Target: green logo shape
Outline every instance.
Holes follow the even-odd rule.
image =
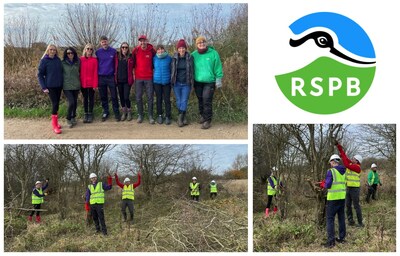
[[[369,89],[374,78],[376,67],[356,67],[347,65],[328,57],[320,57],[308,65],[296,71],[290,73],[279,75],[275,77],[280,89],[287,99],[300,108],[306,111],[317,114],[331,114],[343,111],[353,106],[362,99]]]

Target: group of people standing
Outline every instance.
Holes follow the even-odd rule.
[[[67,119],[68,127],[73,128],[77,123],[76,116],[78,92],[82,91],[84,112],[83,123],[92,123],[94,118],[93,113],[95,89],[98,88],[103,111],[102,116],[102,121],[106,121],[110,114],[108,92],[110,93],[113,113],[116,121],[132,120],[132,106],[130,98],[131,89],[134,84],[137,113],[137,123],[142,123],[144,119],[143,93],[146,93],[148,118],[150,124],[156,123],[170,125],[172,121],[171,110],[171,91],[173,90],[176,100],[176,105],[178,112],[177,124],[180,128],[189,124],[187,117],[188,100],[193,86],[198,100],[199,120],[202,129],[207,129],[211,127],[213,97],[215,89],[221,87],[223,74],[222,65],[218,52],[212,47],[207,45],[206,37],[201,36],[196,39],[196,49],[192,54],[188,50],[188,45],[184,39],[180,39],[176,46],[176,51],[171,58],[163,45],[158,45],[154,48],[145,35],[140,35],[139,44],[130,53],[130,45],[126,42],[121,43],[119,51],[111,47],[106,36],[100,38],[100,48],[96,50],[93,44],[85,45],[81,58],[73,47],[67,47],[64,51],[62,61],[58,56],[57,47],[53,44],[49,44],[41,59],[38,70],[38,78],[42,91],[48,94],[52,104],[52,129],[57,135],[62,132],[58,117],[61,94],[63,90],[68,102]],[[153,115],[153,109],[154,93],[156,97],[156,119]]]
[[[201,184],[198,182],[196,177],[192,177],[192,182],[189,183],[189,187],[190,195],[191,199],[195,201],[199,201],[200,198]],[[217,184],[215,180],[212,180],[209,184],[210,199],[214,199],[216,198],[218,193],[218,189]]]

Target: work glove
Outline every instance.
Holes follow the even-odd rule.
[[[337,140],[335,138],[334,140],[334,145],[337,146],[339,144]]]
[[[217,78],[216,81],[216,88],[219,89],[222,87],[222,79],[221,78]]]
[[[88,213],[90,210],[90,208],[89,203],[86,202],[85,205],[85,209]]]
[[[46,196],[49,194],[46,192],[43,194]]]

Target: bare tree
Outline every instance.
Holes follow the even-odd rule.
[[[33,187],[34,181],[39,179],[39,172],[43,167],[44,161],[42,151],[39,145],[31,145],[20,144],[16,145],[5,145],[4,171],[6,190],[9,197],[5,200],[13,199],[16,201],[12,203],[16,206],[23,207],[29,200],[31,193],[31,188]]]
[[[61,18],[58,29],[59,33],[58,39],[60,45],[65,45],[83,48],[87,43],[91,43],[97,45],[101,36],[104,35],[108,37],[111,44],[118,40],[120,26],[121,20],[119,20],[119,16],[115,5],[105,4],[94,4],[65,4],[65,13]]]
[[[58,144],[53,146],[57,152],[67,159],[68,164],[68,168],[72,171],[73,175],[79,179],[82,189],[85,188],[88,181],[89,174],[93,172],[97,174],[98,176],[102,176],[105,172],[108,172],[108,170],[101,169],[102,163],[106,153],[113,149],[116,145],[104,144],[96,144],[92,145],[88,144]]]
[[[360,144],[364,146],[366,152],[367,152],[373,156],[377,156],[386,158],[390,162],[393,167],[396,163],[396,124],[369,124],[367,125],[360,125],[361,130],[356,137]]]
[[[156,186],[160,185],[167,181],[169,177],[184,170],[185,164],[188,162],[184,161],[191,156],[191,146],[187,144],[179,145],[167,145],[145,144],[143,145],[128,145],[121,150],[121,152],[134,168],[141,171],[143,176],[143,190],[147,197],[151,198]]]
[[[126,23],[128,27],[125,31],[129,31],[126,36],[133,47],[137,44],[139,36],[145,34],[149,40],[149,42],[155,46],[158,44],[162,44],[166,45],[170,44],[176,40],[176,29],[169,24],[170,20],[169,13],[159,4],[134,4],[128,6],[126,18]]]
[[[36,49],[33,47],[35,43],[42,42],[47,39],[47,30],[41,24],[39,17],[32,17],[28,14],[23,14],[15,16],[9,18],[5,21],[4,32],[5,54],[4,63],[10,73],[12,68],[16,66],[20,70],[25,70],[24,67],[31,66],[33,61],[35,60],[34,55]]]

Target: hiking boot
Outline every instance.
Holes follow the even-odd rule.
[[[171,123],[171,118],[167,117],[165,119],[165,123],[166,125],[170,125]]]
[[[89,123],[88,118],[89,114],[87,113],[85,113],[84,116],[83,123]]]
[[[73,127],[73,124],[71,120],[67,120],[68,127],[71,128]]]
[[[125,121],[127,118],[127,109],[124,107],[122,110],[122,112],[121,121]]]
[[[204,123],[206,120],[203,116],[201,116],[198,122],[200,124]]]
[[[149,118],[149,123],[151,124],[155,124],[155,121],[151,115]]]
[[[89,113],[87,119],[87,123],[92,123],[93,121],[93,113]]]
[[[131,109],[127,109],[127,121],[131,121],[132,120],[132,116]]]
[[[189,124],[186,116],[186,111],[183,111],[183,118],[182,119],[183,125],[188,125]]]
[[[334,247],[335,246],[335,242],[328,242],[320,244],[326,248],[330,248],[329,249]]]
[[[358,225],[357,223],[357,227],[361,228],[365,227],[363,223],[359,223]]]
[[[183,113],[179,113],[177,122],[179,127],[183,127],[184,126],[183,121]]]
[[[345,239],[341,239],[337,238],[335,239],[336,241],[337,242],[341,244],[347,243],[346,242],[346,240]]]
[[[116,122],[120,122],[121,120],[121,116],[118,112],[116,115],[115,113],[115,118]]]
[[[162,124],[163,123],[163,119],[162,115],[159,115],[157,118],[157,122],[158,124]]]
[[[71,118],[72,125],[74,126],[78,123],[77,122],[75,118]]]
[[[137,119],[137,123],[142,123],[143,121],[143,115],[139,115]]]
[[[351,226],[355,226],[355,222],[353,221],[348,221],[348,225]]]
[[[102,116],[102,122],[106,121],[108,118],[109,114],[105,113],[103,113]]]
[[[211,126],[211,122],[209,121],[205,121],[202,125],[201,129],[209,129]]]

